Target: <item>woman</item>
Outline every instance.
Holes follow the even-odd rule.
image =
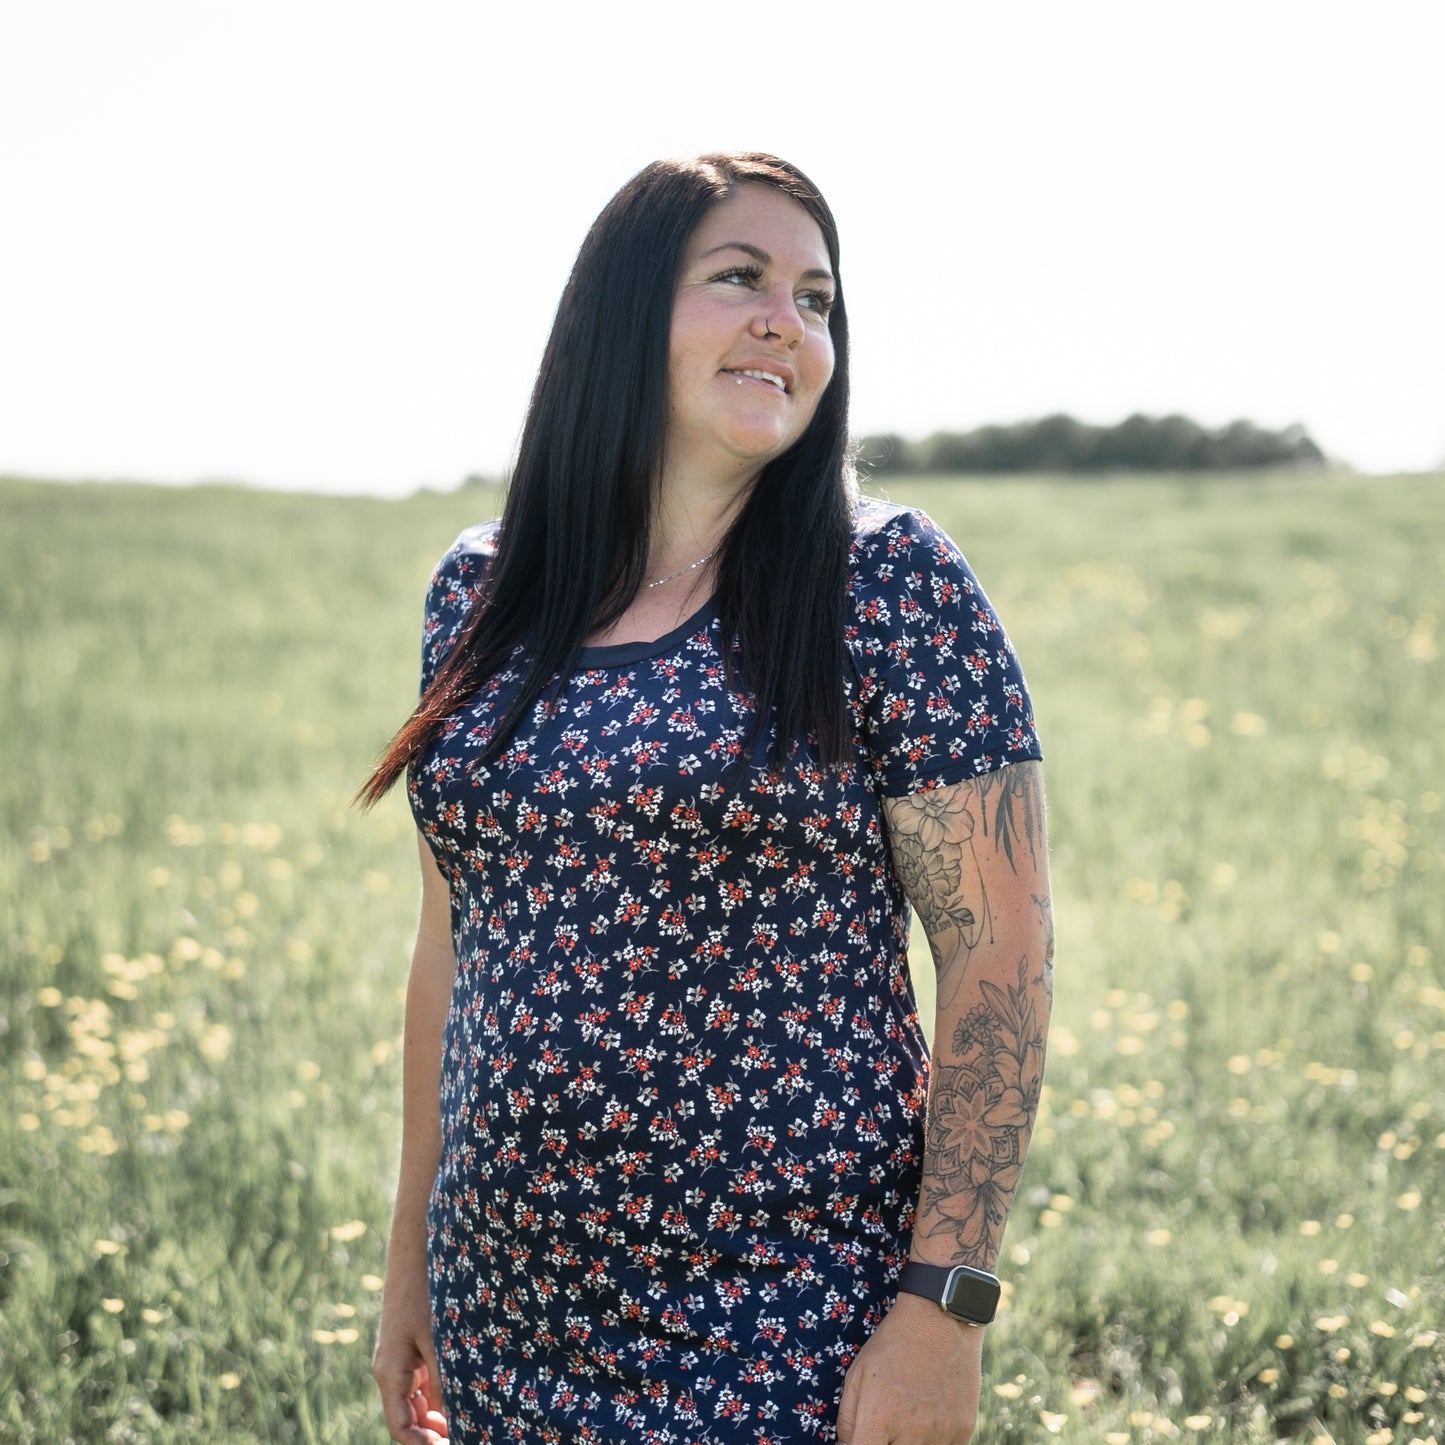
[[[807,177],[772,156],[721,155],[649,165],[607,205],[580,250],[541,366],[502,522],[467,530],[439,565],[427,602],[422,699],[364,791],[372,802],[404,771],[420,833],[424,901],[406,1003],[403,1149],[375,1371],[395,1441],[472,1441],[965,1442],[972,1433],[998,1244],[1030,1134],[1042,1071],[1052,949],[1039,755],[1023,679],[999,623],[953,544],[923,515],[855,498],[847,456],[847,333],[833,216]],[[908,898],[925,922],[939,978],[931,1074],[907,973]]]

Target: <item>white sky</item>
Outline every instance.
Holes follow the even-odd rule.
[[[855,429],[917,436],[1064,410],[1095,423],[1179,410],[1211,426],[1245,415],[1269,427],[1302,421],[1326,451],[1366,470],[1427,469],[1445,460],[1445,119],[1440,73],[1445,12],[1435,1],[1318,4],[1293,0],[895,5],[434,0],[31,0],[0,15],[0,472],[183,480],[228,477],[281,486],[402,493],[508,463],[555,303],[576,248],[597,210],[630,174],[656,156],[741,147],[775,150],[809,171],[838,214],[854,343]]]

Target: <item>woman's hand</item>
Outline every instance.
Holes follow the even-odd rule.
[[[391,1439],[402,1445],[435,1445],[448,1439],[447,1423],[441,1409],[440,1380],[431,1334],[429,1309],[423,1275],[420,1291],[403,1289],[394,1296],[392,1283],[388,1283],[373,1361],[373,1374],[380,1391],[386,1423]]]
[[[966,1445],[973,1435],[979,1399],[983,1331],[948,1317],[935,1304],[904,1293],[857,1355],[846,1375],[837,1420],[838,1445]]]

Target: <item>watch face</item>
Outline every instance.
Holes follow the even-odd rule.
[[[1000,1291],[999,1281],[991,1276],[960,1266],[952,1271],[942,1302],[944,1308],[951,1314],[961,1319],[978,1324],[986,1324],[992,1321],[996,1312]]]

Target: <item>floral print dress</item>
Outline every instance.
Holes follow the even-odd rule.
[[[845,1369],[886,1310],[907,1251],[919,1183],[928,1066],[905,955],[910,918],[884,829],[881,801],[1040,756],[1023,676],[1000,624],[956,546],[922,513],[862,501],[851,551],[848,700],[856,731],[854,766],[828,772],[804,742],[780,771],[767,767],[767,730],[750,748],[751,698],[728,688],[712,603],[657,641],[586,649],[554,702],[538,704],[492,763],[476,764],[521,675],[505,669],[451,719],[408,776],[412,811],[449,883],[457,969],[445,1030],[441,1081],[442,1153],[427,1220],[433,1326],[453,1442],[665,1442],[669,1445],[761,1445],[830,1440]],[[423,655],[424,686],[455,640],[494,548],[495,523],[467,530],[441,561],[428,594]]]

